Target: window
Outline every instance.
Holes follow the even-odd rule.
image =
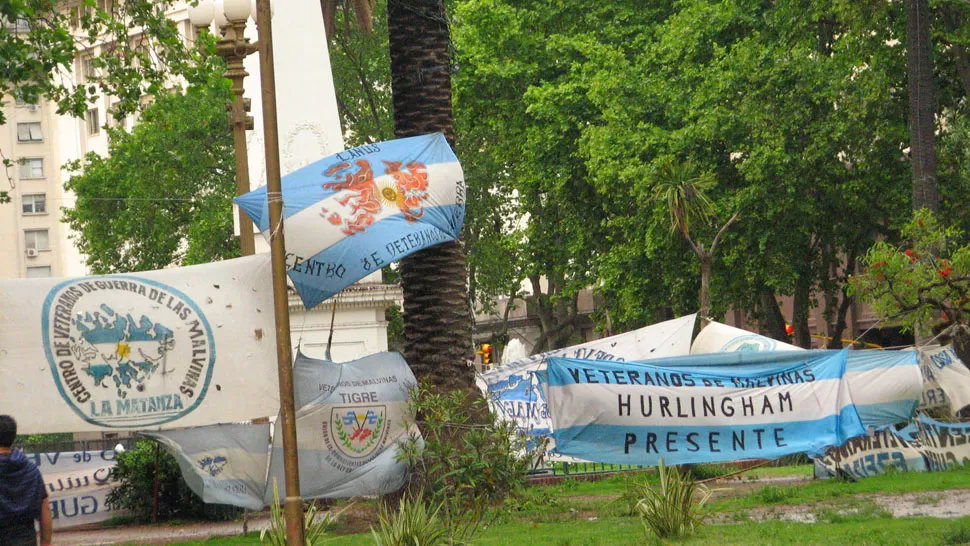
[[[52,271],[50,266],[37,266],[35,267],[27,267],[27,273],[26,278],[37,278],[52,277]]]
[[[43,158],[24,158],[20,160],[20,179],[39,179],[44,177],[43,162]]]
[[[99,112],[97,108],[95,108],[87,111],[86,117],[88,129],[89,134],[94,135],[99,134],[100,130]]]
[[[43,140],[41,129],[41,123],[38,122],[17,123],[18,137],[18,142],[39,142]]]
[[[46,213],[46,198],[45,194],[27,194],[22,196],[22,210],[23,214],[39,214]]]
[[[86,82],[96,78],[98,74],[97,68],[95,67],[93,58],[88,57],[81,60],[82,73]]]
[[[48,230],[45,229],[41,230],[25,230],[25,248],[41,251],[50,249],[49,245]]]

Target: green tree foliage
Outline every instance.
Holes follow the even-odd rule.
[[[863,272],[851,279],[850,290],[872,306],[875,313],[891,324],[899,325],[912,332],[922,328],[928,331],[942,323],[967,325],[970,320],[970,239],[958,228],[945,226],[927,209],[920,209],[902,229],[902,242],[898,245],[885,241],[878,242],[871,247],[863,260],[866,266]]]
[[[131,0],[99,3],[94,0],[83,0],[77,5],[66,5],[55,0],[9,0],[0,3],[0,97],[12,95],[33,104],[44,98],[54,103],[58,113],[82,117],[88,108],[89,100],[102,92],[117,97],[116,115],[123,116],[138,110],[142,96],[162,93],[171,75],[180,75],[190,68],[193,54],[183,46],[176,23],[166,18],[165,12],[173,2],[164,0]],[[82,52],[90,66],[83,84],[76,84],[64,74],[79,72]],[[16,158],[5,157],[0,150],[0,159],[7,168],[11,167]],[[9,200],[7,192],[0,192],[0,202]],[[0,111],[0,126],[6,122],[4,112]],[[141,32],[133,33],[132,28],[140,28]]]
[[[423,520],[440,519],[447,528],[449,543],[466,543],[484,524],[492,508],[521,491],[530,460],[520,457],[526,443],[511,423],[493,420],[483,423],[476,418],[487,413],[486,401],[479,396],[459,390],[441,394],[427,383],[412,391],[409,403],[412,415],[416,415],[423,438],[413,437],[402,443],[400,456],[411,468],[410,480],[404,493],[420,505],[418,513],[411,514]],[[397,520],[394,525],[405,524],[404,520]]]
[[[232,134],[226,105],[231,99],[231,90],[216,59],[200,66],[190,74],[190,84],[184,92],[177,90],[159,95],[143,112],[139,123],[129,132],[121,128],[109,129],[109,155],[105,157],[93,153],[66,166],[73,174],[65,187],[77,195],[75,206],[64,211],[66,220],[77,235],[76,242],[94,272],[99,274],[156,269],[174,265],[188,265],[219,260],[239,255],[234,241],[231,200],[235,194]]]
[[[116,465],[112,472],[112,478],[118,482],[108,495],[107,501],[113,508],[130,510],[136,519],[147,522],[152,518],[155,494],[156,460],[158,465],[158,496],[157,515],[159,520],[180,519],[231,519],[241,513],[241,509],[223,505],[207,504],[189,489],[183,478],[176,460],[152,441],[143,439],[138,441],[133,449],[117,454]]]

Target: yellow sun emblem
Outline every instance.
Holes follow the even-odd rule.
[[[380,192],[380,198],[383,203],[387,205],[392,205],[396,204],[398,197],[398,189],[391,183],[386,183],[381,185]]]
[[[127,343],[123,342],[119,342],[117,348],[117,353],[120,359],[126,358],[130,355],[131,351],[130,347]]]

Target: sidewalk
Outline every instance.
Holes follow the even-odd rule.
[[[124,544],[169,544],[175,542],[194,540],[202,540],[215,536],[228,536],[243,534],[243,521],[239,520],[224,522],[205,522],[178,524],[130,525],[106,529],[54,531],[53,544],[61,546],[94,546]],[[270,527],[269,517],[268,513],[250,514],[248,521],[248,532],[257,532]]]

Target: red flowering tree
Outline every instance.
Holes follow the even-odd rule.
[[[921,329],[937,331],[947,325],[961,325],[956,336],[959,345],[967,345],[967,325],[970,318],[970,244],[964,234],[956,228],[943,226],[928,209],[920,209],[902,231],[903,243],[898,247],[886,242],[879,242],[872,246],[863,260],[865,267],[863,273],[850,278],[849,293],[872,306],[876,314],[888,324],[899,325],[910,331]]]

